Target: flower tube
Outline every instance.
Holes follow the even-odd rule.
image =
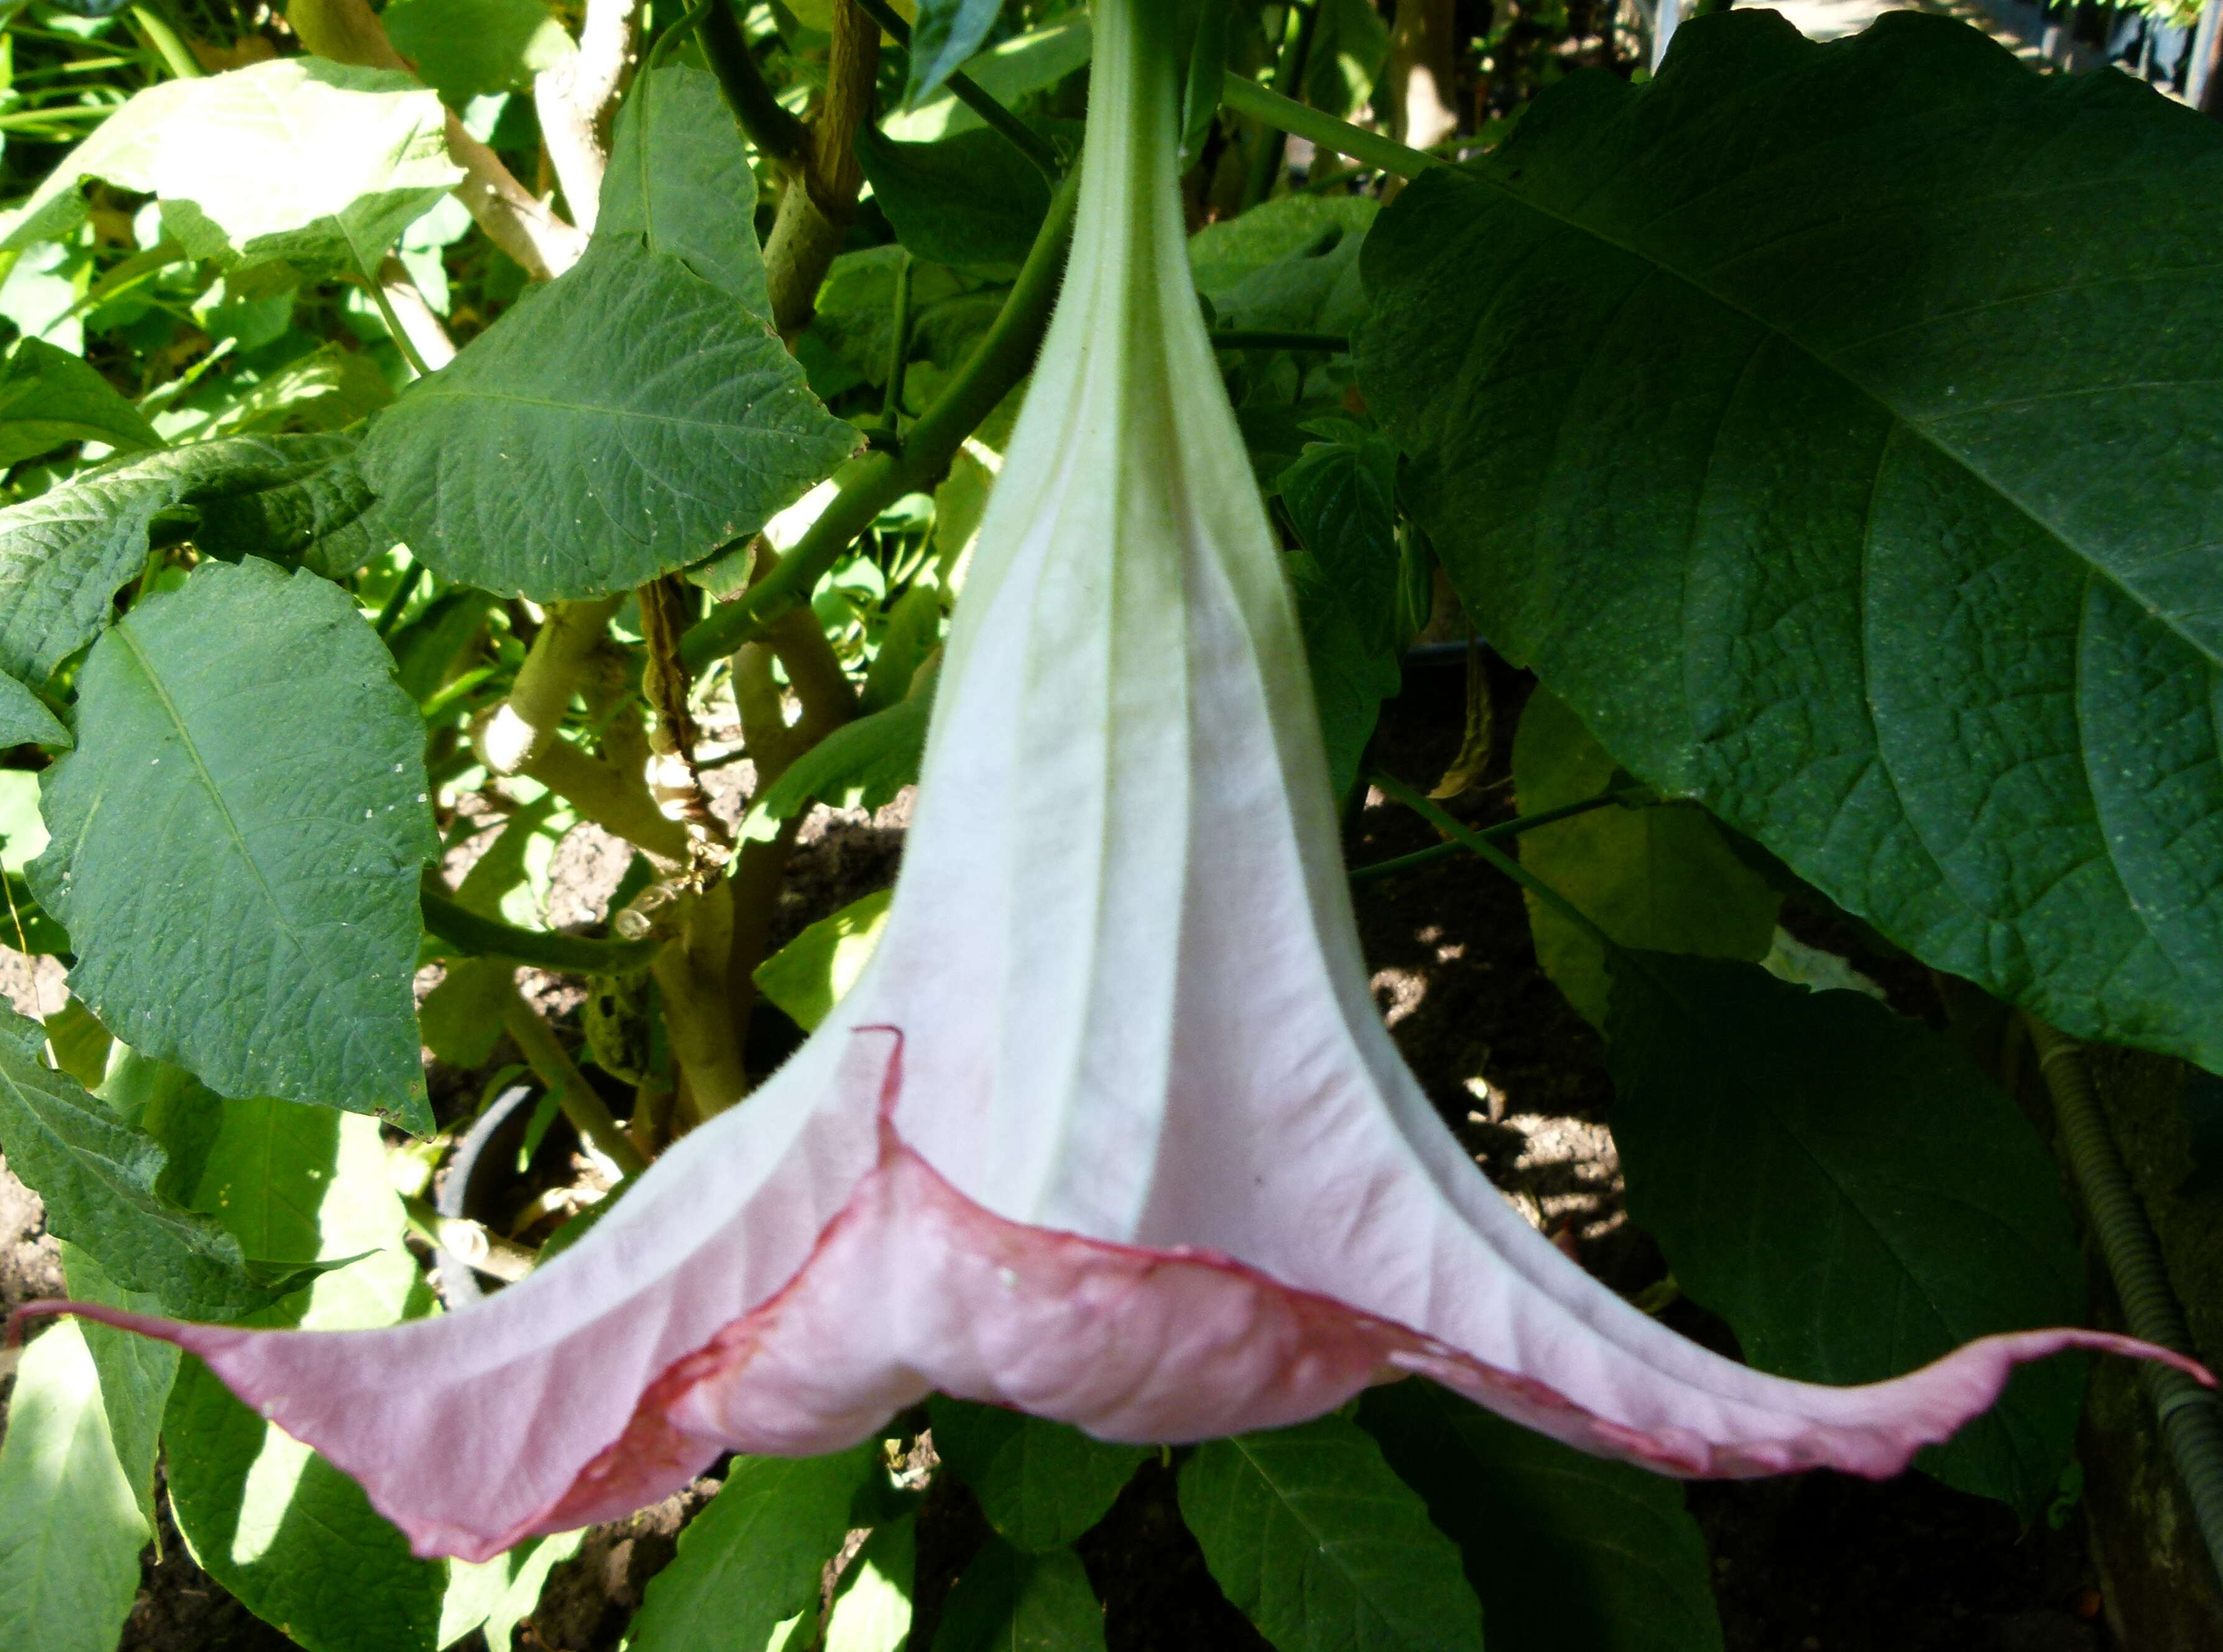
[[[2075,1329],[1989,1337],[1901,1379],[1853,1390],[1791,1383],[1716,1357],[1653,1322],[1571,1264],[1485,1183],[1389,1042],[1366,986],[1293,602],[1190,283],[1177,187],[1178,43],[1159,0],[1099,4],[1086,168],[1067,282],[982,531],[943,669],[903,876],[872,964],[815,1037],[756,1095],[678,1142],[583,1241],[478,1307],[381,1330],[322,1334],[201,1326],[77,1308],[189,1347],[261,1412],[350,1473],[423,1554],[486,1558],[526,1536],[619,1516],[685,1483],[725,1450],[802,1454],[842,1448],[936,1388],[1135,1442],[1193,1440],[1317,1416],[1370,1384],[1420,1372],[1571,1444],[1682,1475],[1754,1475],[1824,1465],[1882,1476],[1990,1404],[2015,1363],[2074,1345],[2175,1359],[2129,1340]]]

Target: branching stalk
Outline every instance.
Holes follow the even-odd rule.
[[[1368,166],[1407,179],[1429,168],[1449,164],[1443,160],[1310,108],[1231,71],[1224,81],[1223,97],[1226,108],[1281,130],[1306,138],[1320,148],[1347,155]]]
[[[706,58],[739,124],[759,152],[784,167],[799,162],[809,136],[806,123],[779,103],[763,77],[729,0],[711,0],[699,26],[699,35]]]
[[[1056,151],[967,75],[960,71],[948,74],[943,82],[951,93],[981,119],[983,123],[1011,141],[1055,185],[1061,181],[1062,171]],[[909,51],[911,37],[910,25],[883,0],[856,0],[878,23],[881,28],[900,46]]]
[[[722,606],[690,630],[682,644],[683,657],[693,670],[765,633],[771,623],[807,600],[817,581],[885,508],[899,497],[934,487],[966,438],[1031,370],[1062,274],[1080,174],[1077,168],[1057,195],[1011,292],[982,344],[904,437],[897,452],[878,451],[860,461],[818,519],[771,572],[737,601]]]
[[[645,1162],[556,1036],[547,1021],[528,1003],[513,984],[502,1008],[502,1024],[530,1065],[557,1097],[558,1107],[586,1140],[628,1178],[645,1170]]]
[[[835,0],[827,85],[822,103],[809,123],[808,142],[781,200],[764,252],[774,322],[783,336],[791,341],[809,324],[827,270],[845,243],[863,176],[853,147],[854,132],[872,111],[879,53],[879,27],[851,0]]]
[[[1658,801],[1651,788],[1639,786],[1610,790],[1584,800],[1528,814],[1472,832],[1476,839],[1493,843],[1612,805],[1641,808]],[[1420,868],[1463,852],[1470,852],[1464,839],[1452,839],[1412,853],[1350,870],[1348,876],[1352,883],[1367,882]]]

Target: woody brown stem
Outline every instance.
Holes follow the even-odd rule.
[[[782,197],[765,252],[774,320],[783,336],[791,341],[807,326],[828,267],[843,247],[863,178],[852,141],[859,123],[871,114],[879,55],[879,27],[850,0],[836,0],[825,95],[811,120],[800,164]]]

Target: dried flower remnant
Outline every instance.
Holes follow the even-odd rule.
[[[80,1309],[192,1349],[261,1412],[352,1473],[422,1552],[483,1559],[526,1536],[620,1515],[683,1484],[726,1449],[803,1454],[847,1445],[931,1390],[1010,1405],[1121,1440],[1185,1441],[1305,1419],[1372,1383],[1419,1372],[1563,1441],[1683,1475],[1749,1475],[1823,1465],[1884,1475],[1989,1405],[2016,1362],[2075,1346],[2173,1358],[2125,1339],[2072,1329],[1990,1337],[1898,1381],[1844,1391],[1784,1381],[1720,1359],[1661,1327],[1580,1271],[1489,1186],[1438,1118],[1384,1034],[1357,945],[1297,624],[1187,274],[1176,185],[1177,44],[1151,0],[1099,4],[1084,189],[1067,288],[980,535],[941,682],[904,874],[874,961],[819,1033],[761,1092],[678,1143],[582,1243],[478,1308],[376,1332],[255,1332]]]

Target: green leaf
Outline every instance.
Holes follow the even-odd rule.
[[[0,1644],[45,1652],[113,1652],[132,1607],[140,1580],[139,1554],[152,1533],[117,1459],[105,1410],[100,1378],[79,1325],[63,1322],[41,1334],[23,1354],[10,1398],[7,1434],[0,1448]]]
[[[858,131],[855,151],[875,197],[904,247],[920,258],[1011,279],[1023,262],[1050,205],[1050,185],[1034,164],[1002,135],[982,129],[932,143],[904,143],[888,139],[867,124]]]
[[[230,478],[220,493],[211,489],[197,495],[200,522],[194,537],[200,548],[228,561],[249,555],[302,566],[329,579],[342,579],[393,547],[399,536],[385,530],[376,509],[376,502],[356,459],[356,437],[337,434],[293,434],[268,438],[256,445],[274,455],[270,468]]]
[[[43,1018],[44,1031],[57,1067],[90,1090],[98,1090],[102,1084],[113,1039],[77,996],[71,995],[56,1012]]]
[[[758,965],[752,978],[766,998],[807,1030],[814,1030],[858,979],[877,945],[892,897],[892,890],[884,890],[861,898],[807,927],[773,956]]]
[[[912,1622],[916,1542],[916,1520],[904,1517],[875,1528],[841,1576],[826,1624],[821,1652],[904,1652]]]
[[[1093,51],[1092,29],[1086,16],[1075,16],[1007,39],[960,63],[965,73],[991,96],[1009,108],[1035,92],[1046,91],[1086,66]],[[982,127],[980,117],[945,90],[882,122],[882,128],[891,137],[910,141],[930,141]],[[986,0],[957,0],[960,4],[979,5]],[[919,50],[914,34],[914,53]]]
[[[1628,1465],[1593,1457],[1499,1417],[1430,1383],[1414,1379],[1368,1391],[1358,1421],[1379,1442],[1389,1464],[1425,1500],[1433,1523],[1457,1542],[1482,1604],[1490,1652],[1718,1652],[1723,1645],[1705,1543],[1677,1481]]]
[[[396,0],[379,14],[394,47],[415,65],[421,78],[458,110],[479,96],[531,91],[534,76],[563,62],[576,52],[571,38],[541,0]]]
[[[29,744],[66,749],[72,743],[71,736],[50,709],[28,688],[9,675],[0,675],[0,747]]]
[[[1855,992],[1807,992],[1750,964],[1639,952],[1615,958],[1607,1033],[1615,1094],[1612,1120],[1633,1218],[1656,1238],[1685,1292],[1727,1319],[1754,1366],[1793,1378],[1842,1385],[1868,1384],[1913,1370],[1978,1335],[2083,1321],[2083,1270],[2053,1160],[2019,1111],[1974,1065],[1957,1043]],[[2083,1383],[2082,1359],[2056,1358],[2019,1370],[1996,1408],[1921,1461],[1950,1485],[2010,1502],[2027,1520],[2044,1510],[2072,1452]]]
[[[1072,1428],[1005,1410],[935,1395],[929,1402],[935,1451],[972,1491],[990,1525],[1014,1548],[1038,1554],[1064,1547],[1082,1536],[1105,1517],[1149,1452],[1145,1448],[1101,1442]]]
[[[167,1343],[85,1319],[78,1322],[98,1377],[103,1404],[117,1460],[149,1533],[155,1528],[154,1480],[161,1419],[181,1355]],[[147,1314],[163,1314],[166,1304],[155,1295],[123,1290],[84,1249],[66,1243],[61,1247],[69,1296],[73,1299]]]
[[[2223,1064],[2223,776],[2208,700],[2223,650],[2223,493],[2216,489],[2223,397],[2223,280],[2205,232],[2223,204],[2223,131],[2122,76],[2037,76],[1960,22],[1892,13],[1855,39],[1812,45],[1776,15],[1741,11],[1695,19],[1659,76],[1640,89],[1577,75],[1540,100],[1477,175],[1439,167],[1403,192],[1370,237],[1365,272],[1375,307],[1359,361],[1370,403],[1411,457],[1406,491],[1474,618],[1497,647],[1539,672],[1622,762],[1667,795],[1696,798],[1908,950],[2077,1033]]]
[[[1292,195],[1273,199],[1232,220],[1208,226],[1189,242],[1191,265],[1200,291],[1209,299],[1220,327],[1347,333],[1368,313],[1359,260],[1380,205],[1367,197]]]
[[[992,1538],[966,1567],[949,1593],[933,1652],[1102,1652],[1106,1646],[1103,1610],[1096,1600],[1082,1563],[1070,1549],[1061,1548],[1038,1555],[1026,1555]]]
[[[125,452],[163,447],[162,439],[146,418],[93,367],[76,355],[35,337],[21,338],[0,370],[0,468],[11,465],[73,442],[99,442]]]
[[[489,1652],[509,1652],[516,1624],[535,1611],[551,1569],[577,1552],[585,1533],[573,1532],[530,1539],[493,1560],[479,1563],[449,1561],[450,1581],[444,1597],[435,1645],[445,1649],[475,1628],[484,1634]]]
[[[443,978],[425,998],[419,1011],[421,1037],[437,1058],[461,1071],[472,1071],[489,1059],[503,1032],[501,1016],[513,990],[515,966],[507,962],[490,958],[464,958],[450,962]]]
[[[1373,1440],[1353,1423],[1333,1414],[1294,1428],[1206,1442],[1181,1467],[1178,1492],[1181,1511],[1224,1592],[1282,1652],[1383,1652],[1407,1648],[1449,1652],[1482,1648],[1481,1611],[1452,1543],[1431,1523],[1419,1497],[1391,1472]]]
[[[747,536],[849,454],[854,432],[824,411],[767,318],[753,225],[754,184],[695,195],[705,178],[748,179],[745,151],[707,73],[669,66],[653,72],[621,113],[596,233],[580,262],[536,295],[513,306],[442,371],[412,384],[366,437],[361,462],[394,534],[446,580],[547,600],[630,588]]]
[[[829,1455],[798,1460],[736,1457],[714,1500],[681,1532],[677,1559],[651,1581],[630,1634],[631,1652],[764,1652],[775,1628],[817,1605],[825,1564],[839,1550],[851,1526],[851,1502],[878,1473],[876,1441]]]
[[[373,1510],[356,1483],[239,1402],[197,1359],[183,1360],[165,1420],[169,1491],[179,1528],[205,1569],[252,1611],[310,1652],[431,1652],[449,1578],[447,1563],[414,1559],[403,1534]],[[402,1244],[403,1222],[376,1123],[367,1118],[273,1100],[224,1101],[218,1128],[202,1163],[192,1203],[217,1213],[251,1251],[338,1259],[360,1256],[255,1318],[253,1323],[319,1329],[367,1329],[392,1324],[431,1305],[420,1277]]]
[[[1336,796],[1350,793],[1382,700],[1396,694],[1401,684],[1401,656],[1408,639],[1401,622],[1403,564],[1395,523],[1396,449],[1376,437],[1357,443],[1313,443],[1280,474],[1280,493],[1302,547],[1289,555],[1288,564]]]
[[[944,594],[924,586],[912,586],[891,607],[880,643],[860,696],[860,707],[867,714],[892,707],[909,696],[918,673],[941,642]]]
[[[834,807],[877,809],[891,801],[904,786],[916,782],[930,719],[933,694],[931,681],[915,686],[908,699],[840,726],[797,759],[753,804],[744,824],[744,837],[769,837],[773,830],[767,823],[789,819],[819,799]]]
[[[14,871],[0,874],[0,945],[30,956],[54,956],[68,954],[71,949],[67,932],[39,906],[30,892],[28,883]]]
[[[15,251],[69,235],[87,216],[80,184],[89,177],[161,199],[164,232],[182,244],[188,256],[240,267],[281,261],[303,267],[373,268],[402,229],[463,176],[446,154],[444,109],[436,95],[403,72],[344,66],[312,56],[297,55],[208,77],[167,80],[135,94],[51,172],[19,213],[0,250]]]
[[[1319,14],[1305,66],[1304,102],[1338,118],[1345,118],[1369,99],[1389,53],[1389,29],[1370,0],[1319,0]]]
[[[438,849],[425,797],[421,716],[392,681],[392,658],[343,591],[321,580],[251,559],[237,566],[205,563],[179,589],[142,601],[103,637],[78,676],[79,748],[47,772],[42,794],[51,841],[29,873],[41,903],[69,929],[79,957],[71,983],[106,1027],[136,1049],[189,1068],[219,1092],[272,1095],[385,1115],[421,1134],[429,1132],[412,985],[419,936],[419,870]]]
[[[155,1294],[171,1313],[203,1320],[227,1321],[267,1303],[275,1292],[250,1278],[239,1244],[213,1222],[169,1205],[154,1192],[164,1163],[163,1148],[151,1137],[124,1124],[70,1077],[45,1066],[40,1058],[45,1035],[39,1025],[0,1007],[0,1147],[13,1171],[44,1200],[49,1232],[84,1248],[121,1287]]]
[[[1524,865],[1626,947],[1757,961],[1771,950],[1779,898],[1762,877],[1736,856],[1711,818],[1693,806],[1606,807],[1522,834],[1519,855]],[[1523,712],[1514,744],[1513,768],[1520,812],[1538,813],[1594,796],[1611,785],[1619,766],[1569,708],[1546,688],[1537,688]],[[1603,1028],[1609,997],[1606,952],[1595,938],[1532,895],[1526,898],[1539,963],[1585,1019]]]
[[[145,568],[154,518],[182,506],[198,506],[210,524],[209,549],[223,556],[299,554],[312,548],[300,534],[254,527],[258,509],[277,522],[292,488],[305,488],[348,439],[323,437],[236,437],[112,462],[83,471],[44,493],[0,510],[0,670],[34,683],[43,682],[63,660],[89,642],[109,619],[115,592]],[[314,518],[318,531],[340,532],[344,509],[334,504]]]
[[[904,101],[913,110],[940,88],[950,73],[962,67],[979,51],[1000,13],[1003,0],[920,0],[910,43],[910,71]]]

